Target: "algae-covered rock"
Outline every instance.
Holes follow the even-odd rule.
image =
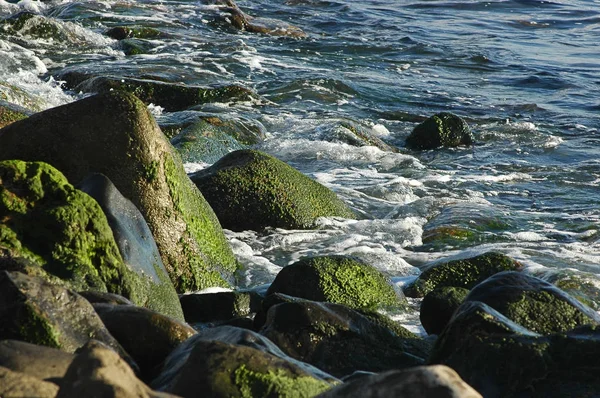
[[[182,131],[176,136],[171,139],[171,142],[178,151],[184,162],[205,163],[214,163],[227,154],[236,150],[244,149],[245,145],[240,144],[235,138],[217,129],[209,128],[206,122],[200,121]]]
[[[462,303],[468,294],[470,290],[460,287],[447,286],[438,288],[426,294],[421,304],[420,311],[420,320],[425,331],[430,334],[440,334],[451,318],[454,312]]]
[[[600,326],[600,316],[594,311],[548,282],[522,273],[506,271],[492,276],[472,289],[466,300],[483,302],[517,323],[532,331],[542,334],[565,332],[579,326],[592,324]]]
[[[266,128],[259,121],[239,116],[228,116],[217,113],[194,112],[190,118],[181,120],[178,116],[177,120],[169,121],[168,118],[163,117],[159,123],[162,131],[171,139],[187,141],[186,136],[198,136],[209,137],[228,136],[232,138],[241,145],[254,145],[263,141],[266,136]]]
[[[237,264],[215,214],[186,174],[179,157],[161,132],[144,104],[132,95],[120,92],[109,92],[45,111],[7,126],[0,132],[0,159],[42,160],[51,164],[65,174],[69,181],[80,181],[89,174],[95,172],[105,174],[123,195],[139,209],[151,230],[166,268],[177,290],[181,292],[219,285],[227,285]]]
[[[432,116],[414,128],[410,135],[406,138],[406,146],[412,149],[434,149],[440,147],[454,147],[462,145],[471,145],[474,139],[467,123],[460,117],[450,113],[443,112]]]
[[[109,333],[89,302],[80,296],[61,287],[49,284],[38,278],[31,277],[17,272],[0,271],[0,331],[0,340],[7,339],[21,340],[26,342],[60,349],[66,352],[72,353],[93,338],[103,342],[115,349],[125,358],[129,358],[118,343]]]
[[[360,123],[349,120],[340,120],[333,129],[331,134],[333,139],[355,146],[361,147],[364,146],[374,146],[386,152],[399,152],[398,148],[388,144],[383,141],[373,132],[373,128],[364,125]]]
[[[95,304],[94,308],[111,334],[133,358],[141,369],[142,377],[146,380],[151,380],[156,374],[158,367],[171,352],[181,343],[197,333],[196,331],[186,324],[177,320],[144,308],[132,306],[101,304]]]
[[[24,119],[29,116],[29,112],[23,108],[16,105],[5,102],[0,100],[0,129],[16,121]]]
[[[115,240],[124,261],[142,280],[144,284],[145,298],[143,306],[180,320],[184,319],[178,296],[166,270],[151,232],[143,216],[133,203],[123,196],[109,179],[101,174],[92,174],[79,183],[77,187],[94,198],[98,203],[106,216]]]
[[[185,398],[198,396],[200,390],[204,396],[217,397],[313,397],[330,388],[332,384],[314,377],[293,363],[247,346],[229,344],[218,341],[207,341],[195,339],[191,347],[186,346],[184,350],[176,350],[165,362],[165,372],[175,368],[178,372],[172,372],[167,376],[160,377],[152,385],[155,389],[179,395]]]
[[[224,227],[235,231],[248,230],[261,230],[267,227],[277,227],[289,229],[310,229],[318,217],[336,217],[355,218],[354,213],[332,191],[301,173],[284,162],[264,153],[254,150],[239,150],[225,156],[209,168],[192,174],[191,178],[211,205]]]
[[[147,104],[159,105],[169,112],[181,111],[196,105],[214,102],[224,102],[247,101],[258,96],[250,89],[236,84],[213,87],[190,86],[177,83],[172,83],[146,79],[140,79],[127,77],[95,76],[75,71],[63,73],[60,77],[67,82],[67,86],[77,92],[96,93],[105,93],[117,90],[123,91],[134,95]]]
[[[121,40],[133,38],[152,39],[162,38],[166,35],[159,30],[151,27],[139,26],[117,26],[107,30],[105,33],[107,36],[112,38],[116,40]]]
[[[0,396],[9,398],[10,397],[25,397],[48,398],[54,398],[58,392],[58,386],[50,382],[44,381],[24,373],[14,371],[0,366]]]
[[[342,305],[304,300],[273,305],[268,311],[266,322],[260,332],[280,347],[282,351],[293,358],[309,363],[337,377],[348,375],[357,370],[363,370],[376,372],[421,365],[429,353],[429,344],[422,339],[400,326],[388,327],[393,321],[385,321],[383,316],[367,316]]]
[[[444,365],[434,365],[432,366],[423,366],[401,370],[397,370],[361,377],[360,379],[345,383],[320,395],[319,398],[369,398],[392,397],[429,398],[481,398],[480,394],[462,380],[454,370]]]
[[[440,363],[452,367],[463,379],[487,398],[522,397],[595,397],[600,386],[596,375],[600,368],[600,332],[593,327],[581,328],[571,332],[542,336],[526,330],[483,303],[470,301],[464,303],[457,311],[447,327],[436,342],[429,363]]]
[[[323,256],[306,258],[283,268],[278,274],[266,294],[279,293],[315,301],[322,301],[341,304],[358,309],[374,309],[384,307],[399,307],[406,304],[406,300],[396,292],[390,282],[383,274],[373,267],[355,258],[344,256]]]
[[[60,41],[64,41],[67,34],[56,21],[44,16],[28,11],[23,11],[10,16],[4,19],[0,20],[0,32],[5,32],[12,35],[18,34],[23,36],[27,36],[38,39],[47,39]]]
[[[559,288],[591,308],[596,311],[600,310],[600,281],[596,274],[576,273],[568,271],[564,271],[553,275],[547,280]]]
[[[522,265],[504,254],[493,252],[490,252],[470,258],[461,259],[432,265],[426,268],[413,283],[404,289],[404,293],[409,297],[422,297],[436,288],[447,286],[461,287],[470,289],[490,276],[499,272],[511,270],[520,270]]]

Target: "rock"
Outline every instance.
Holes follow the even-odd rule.
[[[134,305],[131,301],[122,296],[116,294],[103,292],[93,291],[83,291],[78,293],[92,304],[103,303],[103,304],[120,305]]]
[[[454,312],[462,303],[469,292],[468,289],[457,287],[448,286],[435,289],[427,294],[422,301],[420,309],[420,320],[424,329],[429,334],[440,334],[451,318]]]
[[[172,395],[153,391],[135,376],[133,371],[118,355],[108,348],[93,342],[81,350],[69,368],[62,382],[57,398],[85,397],[92,398],[176,398]]]
[[[0,100],[0,129],[16,121],[21,120],[27,118],[30,112],[19,106]]]
[[[38,39],[44,39],[48,40],[64,41],[67,34],[56,21],[47,17],[28,11],[23,11],[0,20],[0,28],[5,32],[11,35],[27,36]]]
[[[249,230],[259,231],[267,227],[276,227],[290,229],[308,229],[314,227],[317,217],[336,217],[355,218],[354,213],[332,191],[301,173],[285,163],[271,156],[255,150],[241,150],[230,153],[208,168],[192,174],[191,178],[214,209],[223,227],[236,231]]]
[[[143,54],[149,54],[157,46],[153,42],[149,40],[137,39],[124,39],[119,42],[119,48],[128,56],[138,55]]]
[[[368,146],[374,146],[383,151],[390,152],[397,152],[400,150],[396,147],[388,144],[381,140],[373,131],[375,129],[351,120],[340,120],[336,122],[331,131],[326,133],[325,139],[346,143],[350,145],[359,147]]]
[[[357,370],[377,372],[388,370],[422,365],[429,354],[429,344],[422,339],[398,325],[392,326],[393,322],[380,315],[367,316],[342,305],[307,301],[306,300],[275,305],[268,310],[266,322],[260,332],[276,344],[287,355],[298,360],[309,363],[336,377],[341,377],[352,373]]]
[[[165,370],[178,368],[172,378],[160,377],[152,386],[157,389],[185,397],[197,397],[200,390],[204,396],[217,397],[272,397],[285,396],[312,397],[330,388],[331,384],[312,376],[292,363],[250,347],[223,343],[218,341],[210,341],[196,340],[186,353],[174,352],[165,362]]]
[[[428,363],[440,363],[452,367],[463,379],[487,398],[516,397],[592,397],[597,395],[600,385],[596,376],[600,366],[600,331],[591,326],[569,332],[543,336],[528,331],[491,308],[480,302],[469,301],[464,303],[457,311],[447,327],[439,337]]]
[[[193,125],[182,131],[170,141],[178,151],[184,162],[205,163],[214,163],[224,156],[233,151],[246,148],[232,137],[218,131],[205,131],[200,127]]]
[[[230,85],[211,87],[190,86],[177,83],[171,83],[148,79],[141,79],[117,76],[95,76],[75,71],[66,71],[57,77],[66,81],[66,87],[77,92],[94,93],[107,93],[118,90],[133,94],[146,104],[152,104],[160,106],[169,112],[181,111],[197,105],[215,102],[225,102],[246,101],[257,98],[257,94],[250,89],[239,85]]]
[[[553,285],[545,281],[519,272],[505,271],[492,276],[473,288],[465,300],[483,302],[517,323],[532,331],[542,334],[548,334],[568,331],[578,326],[593,324],[600,325],[600,315]]]
[[[416,126],[406,140],[406,147],[413,149],[434,149],[440,147],[454,147],[464,145],[468,146],[472,144],[474,139],[467,123],[460,117],[450,113],[443,112],[432,116],[420,124]]]
[[[6,368],[12,371],[25,374],[40,380],[50,381],[58,385],[75,357],[74,354],[64,352],[58,349],[37,345],[15,340],[2,340],[0,343],[0,367]]]
[[[398,397],[423,398],[481,398],[481,395],[461,379],[455,371],[445,365],[435,365],[411,368],[402,370],[395,370],[379,374],[363,377],[358,380],[349,383],[345,383],[320,395],[319,398],[334,398],[338,397],[359,398]]]
[[[578,273],[574,273],[571,271],[563,271],[549,277],[548,280],[559,288],[586,305],[596,311],[600,310],[600,281],[595,274]]]
[[[93,306],[109,331],[132,357],[140,367],[143,380],[150,380],[157,374],[158,368],[165,358],[181,343],[197,333],[187,324],[141,307],[104,304],[97,304]]]
[[[89,302],[80,296],[62,287],[49,284],[41,279],[32,277],[16,272],[0,271],[0,323],[0,340],[7,339],[13,339],[59,349],[68,353],[72,353],[85,344],[92,338],[103,342],[116,350],[125,358],[131,360],[118,343],[107,330]]]
[[[391,307],[398,308],[406,305],[406,300],[396,292],[387,277],[373,267],[355,258],[344,256],[321,256],[302,259],[294,264],[285,267],[280,271],[267,291],[267,295],[275,293],[281,293],[314,301],[322,301],[346,305],[351,308],[371,310],[384,307]]]
[[[263,353],[272,355],[293,365],[315,378],[331,384],[338,384],[339,380],[317,368],[306,363],[293,359],[285,354],[272,342],[265,337],[257,333],[251,331],[230,326],[220,326],[207,329],[201,331],[196,335],[187,340],[175,349],[166,362],[160,376],[154,380],[153,385],[158,386],[163,386],[169,384],[180,373],[181,369],[186,363],[190,354],[199,340],[207,342],[216,341],[237,346],[249,347],[257,350]]]
[[[134,203],[150,227],[165,266],[178,292],[201,289],[212,286],[225,286],[233,280],[232,274],[237,267],[236,261],[213,211],[186,175],[180,159],[159,129],[145,106],[133,96],[120,92],[113,92],[84,99],[39,113],[5,127],[0,134],[0,159],[43,160],[62,171],[70,181],[80,181],[92,172],[105,174],[123,195]]]
[[[143,216],[133,203],[122,195],[110,180],[102,174],[92,174],[79,183],[77,187],[95,199],[102,209],[107,219],[122,257],[129,268],[139,276],[145,294],[143,305],[147,308],[180,320],[184,319],[178,296],[166,270],[151,232]]]
[[[422,297],[436,288],[449,286],[460,287],[470,289],[490,276],[502,271],[522,269],[522,265],[509,257],[503,254],[495,252],[488,252],[474,257],[433,264],[424,269],[417,279],[403,290],[407,297]]]
[[[10,397],[25,397],[48,398],[55,398],[58,391],[58,386],[50,382],[46,382],[26,374],[13,371],[0,366],[0,396],[9,398]]]
[[[260,309],[262,298],[256,292],[250,291],[234,291],[230,292],[201,293],[181,295],[180,300],[183,309],[186,321],[191,323],[196,322],[207,322],[223,320],[228,320],[239,317],[244,317],[256,312]]]
[[[105,33],[108,37],[110,37],[116,40],[121,40],[133,38],[152,39],[162,38],[166,36],[165,34],[157,29],[151,27],[137,26],[117,26],[107,30]]]

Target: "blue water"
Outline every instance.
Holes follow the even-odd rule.
[[[68,69],[118,76],[145,77],[199,85],[240,83],[257,91],[262,100],[233,104],[208,104],[180,113],[168,113],[152,106],[159,123],[173,122],[202,111],[250,120],[264,127],[268,138],[256,147],[281,158],[336,191],[364,218],[359,221],[323,220],[318,231],[226,232],[236,253],[248,270],[239,277],[239,286],[252,286],[270,282],[279,269],[305,255],[334,253],[357,255],[389,274],[400,285],[419,273],[419,267],[432,261],[498,249],[525,263],[527,271],[541,276],[578,274],[600,288],[600,191],[599,78],[600,0],[530,1],[402,1],[240,0],[237,5],[250,15],[283,21],[303,29],[309,37],[298,39],[238,31],[228,23],[221,8],[198,1],[63,1],[10,3],[0,0],[0,18],[27,8],[40,13],[66,33],[55,41],[32,39],[25,29],[15,36],[0,32],[0,97],[37,110],[76,100],[83,94],[64,92],[54,77]],[[477,140],[473,147],[419,152],[403,149],[403,141],[418,122],[439,111],[451,111],[467,119]],[[118,42],[102,35],[108,28],[123,25],[155,27],[166,35],[151,41],[149,54],[126,57]],[[333,140],[342,120],[360,123],[388,143],[400,147],[400,153],[385,152],[373,147],[355,147]],[[461,227],[469,236],[450,240],[431,239],[436,227]],[[190,163],[189,170],[207,166]]]

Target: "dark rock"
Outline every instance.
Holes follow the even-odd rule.
[[[367,146],[374,146],[383,151],[390,152],[399,152],[398,148],[388,144],[381,140],[378,136],[373,133],[373,129],[360,123],[349,120],[340,120],[335,126],[329,134],[331,137],[323,137],[327,139],[338,141],[354,146],[360,147]]]
[[[20,273],[0,271],[0,280],[0,339],[13,339],[60,349],[68,353],[72,353],[85,344],[92,338],[104,342],[129,360],[129,357],[105,327],[89,302],[82,297],[59,286],[49,284],[41,279],[28,276]]]
[[[137,26],[118,26],[110,29],[105,32],[106,35],[116,40],[122,40],[132,38],[155,39],[164,37],[166,35],[164,33],[156,29],[151,27]]]
[[[214,163],[224,156],[233,151],[246,148],[234,138],[219,131],[207,131],[203,129],[202,122],[199,127],[197,124],[186,128],[170,141],[178,151],[184,162],[207,163]]]
[[[407,297],[422,297],[436,288],[449,286],[460,287],[470,289],[487,278],[499,272],[510,270],[518,270],[522,269],[522,265],[504,254],[493,252],[490,252],[470,258],[462,259],[439,263],[435,263],[427,267],[412,284],[408,286],[403,290]]]
[[[99,398],[177,398],[170,394],[153,391],[135,376],[133,371],[115,352],[101,344],[92,342],[80,351],[69,368],[62,382],[57,398],[71,398],[76,397]]]
[[[406,299],[397,293],[386,276],[373,267],[355,258],[343,256],[322,256],[302,259],[294,264],[284,267],[278,274],[266,294],[280,293],[315,301],[322,301],[341,304],[358,309],[374,309],[384,307],[393,307],[397,308],[406,305]]]
[[[102,174],[92,174],[78,184],[77,188],[86,193],[96,200],[105,214],[122,257],[127,266],[140,277],[140,284],[146,284],[143,288],[145,292],[144,307],[175,318],[180,320],[184,319],[178,296],[166,270],[161,258],[153,236],[143,216],[134,204],[122,195],[110,180]]]
[[[481,395],[461,379],[459,375],[449,367],[441,365],[433,365],[393,371],[363,377],[353,382],[345,383],[318,396],[320,398],[333,398],[337,397],[362,398],[397,397],[424,398],[481,398]]]
[[[483,302],[517,323],[532,331],[542,334],[565,332],[579,326],[591,324],[600,325],[600,315],[591,309],[548,282],[522,273],[507,271],[492,276],[472,289],[466,300]]]
[[[0,135],[0,159],[42,160],[51,164],[63,172],[70,181],[80,181],[90,173],[97,172],[106,175],[123,195],[135,204],[150,227],[165,266],[178,292],[197,290],[212,286],[222,286],[233,280],[232,274],[237,267],[236,261],[213,211],[187,176],[180,159],[160,130],[144,104],[131,95],[119,92],[105,93],[39,113],[5,127]]]
[[[600,310],[600,281],[595,274],[578,273],[574,273],[571,271],[562,271],[549,277],[548,280],[559,288],[591,308],[596,311]]]
[[[217,341],[195,340],[193,345],[182,352],[176,351],[166,360],[164,370],[178,369],[169,376],[162,376],[152,384],[153,388],[186,397],[197,397],[200,390],[204,396],[217,397],[269,397],[288,396],[311,397],[330,388],[331,384],[316,378],[299,367],[292,363],[256,349],[245,346],[228,344]]]
[[[470,291],[464,288],[447,286],[435,289],[427,294],[422,301],[420,309],[420,320],[424,329],[429,334],[440,334],[451,318],[454,312],[462,303]]]
[[[118,305],[134,305],[131,301],[124,297],[116,294],[103,292],[93,291],[85,291],[77,293],[93,304],[101,303],[105,304]]]
[[[21,120],[27,118],[30,112],[19,106],[5,102],[0,100],[0,129],[16,121]]]
[[[75,357],[74,354],[64,352],[58,349],[37,345],[15,340],[2,340],[0,343],[0,366],[11,370],[15,372],[20,372],[35,378],[52,382],[58,385]]]
[[[308,229],[313,227],[317,218],[325,216],[336,217],[355,218],[354,213],[332,191],[301,173],[285,163],[271,156],[255,150],[241,150],[230,153],[208,168],[192,174],[191,178],[211,205],[224,227],[235,231],[248,230],[261,230],[267,227],[277,227],[289,229]]]
[[[260,332],[280,347],[282,351],[293,358],[309,363],[337,377],[347,375],[357,370],[363,370],[376,372],[422,365],[429,352],[429,344],[422,339],[383,316],[375,313],[365,315],[342,305],[305,301],[276,304],[268,310],[266,322]]]
[[[258,311],[260,308],[262,297],[255,292],[249,291],[234,291],[230,292],[201,293],[181,295],[180,299],[181,305],[187,322],[207,322],[223,320],[228,320],[249,315]]]
[[[196,331],[186,324],[153,311],[141,307],[103,304],[97,304],[93,306],[109,331],[140,366],[144,380],[151,380],[156,374],[159,366],[167,356],[181,343],[194,335]]]
[[[438,338],[429,363],[441,363],[451,367],[467,382],[487,398],[522,397],[595,397],[600,389],[597,373],[600,369],[600,332],[594,327],[583,328],[567,333],[540,336],[523,328],[481,302],[465,302],[456,312],[449,325]]]
[[[63,30],[57,22],[47,17],[28,11],[23,11],[0,20],[0,28],[5,32],[11,35],[16,35],[27,36],[39,39],[49,39],[59,41],[65,41],[66,32]]]
[[[55,398],[58,391],[58,386],[50,382],[43,381],[29,375],[11,370],[0,366],[0,396],[9,398],[12,397],[25,397],[48,398]]]
[[[267,317],[268,310],[272,307],[278,304],[285,303],[304,302],[308,301],[306,299],[290,296],[284,294],[278,293],[274,293],[265,297],[262,302],[260,308],[255,315],[254,320],[254,330],[258,331],[263,327],[266,321]]]
[[[410,135],[406,138],[406,147],[413,149],[434,149],[440,147],[454,147],[462,145],[471,145],[473,142],[473,136],[466,122],[461,118],[453,114],[443,112],[432,116],[422,123],[415,127]]]
[[[95,93],[106,93],[118,90],[133,94],[146,104],[159,105],[169,112],[181,111],[202,104],[216,102],[226,102],[245,101],[258,98],[256,93],[245,87],[238,85],[230,85],[211,87],[190,86],[177,83],[172,83],[154,80],[112,76],[95,76],[76,71],[66,71],[58,77],[66,81],[66,87],[78,92]]]
[[[122,51],[128,56],[152,53],[150,52],[156,47],[155,44],[148,40],[138,39],[124,39],[119,42],[119,46]]]

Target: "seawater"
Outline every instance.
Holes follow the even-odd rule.
[[[150,106],[158,121],[180,121],[196,112],[208,112],[251,120],[265,127],[267,139],[256,148],[275,155],[333,190],[361,216],[359,220],[320,219],[318,229],[310,231],[269,230],[262,232],[226,232],[235,253],[246,268],[237,278],[240,288],[269,284],[281,268],[307,255],[342,254],[358,256],[389,275],[399,288],[416,277],[425,264],[497,250],[523,262],[527,272],[546,278],[567,273],[579,275],[600,288],[600,137],[599,133],[600,79],[597,45],[600,41],[600,0],[509,0],[487,1],[427,0],[420,1],[238,0],[238,5],[249,15],[276,19],[301,27],[308,38],[275,37],[235,30],[217,5],[187,0],[21,1],[16,3],[0,0],[0,18],[25,10],[42,14],[63,33],[57,39],[33,39],[26,28],[15,35],[0,31],[0,97],[36,111],[81,99],[82,93],[64,92],[55,76],[66,69],[129,77],[153,76],[190,85],[241,83],[259,92],[261,100],[247,103],[202,105],[181,113],[166,113],[158,106]],[[473,147],[416,152],[402,148],[404,140],[418,122],[439,111],[450,111],[467,119],[477,140]],[[125,25],[154,27],[166,35],[152,40],[148,54],[125,56],[118,42],[103,35],[108,28]],[[400,147],[400,153],[385,152],[372,146],[354,147],[334,138],[345,121],[357,122],[388,143]],[[419,327],[416,301],[414,313],[395,315],[417,331]],[[439,233],[451,225],[463,233],[441,239]],[[189,172],[209,165],[189,162]]]

